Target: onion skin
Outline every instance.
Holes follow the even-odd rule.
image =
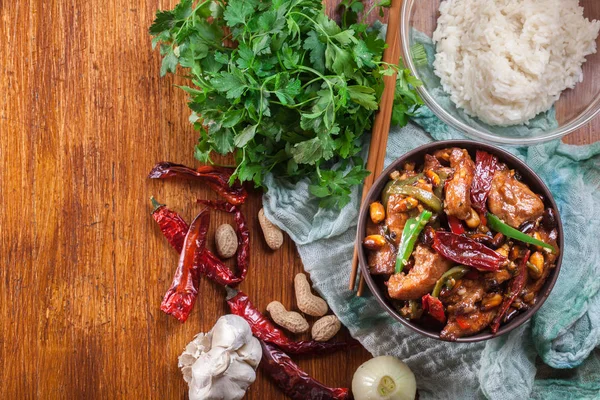
[[[379,356],[367,361],[360,366],[355,373],[352,382],[352,391],[355,400],[414,400],[416,393],[416,380],[414,375],[408,366],[397,358],[390,356]]]

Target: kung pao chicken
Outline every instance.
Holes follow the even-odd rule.
[[[487,328],[496,333],[500,326],[535,304],[537,295],[556,263],[559,251],[556,215],[552,208],[545,208],[543,197],[535,193],[521,180],[519,172],[511,169],[487,152],[477,150],[474,161],[466,149],[448,148],[425,155],[422,167],[410,162],[392,173],[379,201],[369,204],[370,219],[363,245],[368,251],[368,264],[371,275],[383,275],[388,294],[403,317],[440,330],[440,339],[451,340],[476,334]]]

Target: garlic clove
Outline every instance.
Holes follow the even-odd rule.
[[[207,352],[202,354],[192,366],[192,378],[189,383],[190,391],[190,399],[199,399],[212,398],[208,396],[213,392],[214,383],[219,381],[229,366],[231,360],[227,350],[220,347],[216,347]],[[192,397],[192,392],[195,395]]]
[[[178,357],[178,365],[182,370],[187,367],[191,367],[192,364],[199,358],[202,353],[210,350],[210,336],[203,333],[200,333],[194,337],[194,338],[186,347],[182,354]],[[190,381],[186,379],[186,383]]]
[[[253,383],[256,378],[255,370],[246,363],[238,358],[235,353],[231,353],[231,361],[229,367],[221,376],[212,378],[208,385],[192,392],[192,387],[190,384],[190,400],[239,400],[243,398],[249,386]]]
[[[202,354],[194,365],[194,366],[199,365],[203,366],[194,370],[194,377],[198,372],[198,375],[207,375],[213,378],[217,378],[223,375],[229,367],[231,363],[231,355],[227,349],[220,347],[215,347],[208,352]]]
[[[184,352],[179,356],[178,360],[178,364],[179,368],[189,367],[189,366],[193,365],[197,358],[194,354],[189,354],[191,353]]]
[[[243,318],[236,315],[229,314],[221,317],[210,332],[212,335],[212,347],[221,347],[232,350],[236,350],[240,348],[252,338],[251,330],[247,322]]]
[[[192,369],[191,365],[187,365],[182,367],[180,366],[183,377],[185,382],[189,384],[192,378]]]
[[[256,377],[256,373],[253,367],[237,357],[233,355],[230,366],[224,375],[223,380],[228,380],[230,384],[234,384],[242,388],[245,392],[250,385],[255,381]]]
[[[192,354],[197,358],[202,353],[210,350],[211,346],[211,338],[210,333],[208,334],[202,333],[198,333],[194,338],[186,347],[184,351],[186,353]]]
[[[239,358],[255,368],[257,368],[259,364],[262,357],[262,349],[259,340],[254,337],[251,337],[250,341],[236,351],[239,357]]]

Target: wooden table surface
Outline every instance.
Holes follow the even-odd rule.
[[[160,58],[151,48],[147,30],[157,8],[171,7],[176,1],[129,2],[112,0],[39,0],[0,3],[0,202],[0,399],[111,399],[116,398],[183,399],[187,389],[177,368],[177,357],[195,333],[209,329],[219,316],[227,312],[222,289],[203,279],[200,298],[188,322],[182,325],[159,311],[160,300],[170,283],[178,257],[160,235],[150,215],[150,194],[181,212],[189,221],[198,210],[195,198],[215,198],[212,193],[190,182],[152,182],[145,177],[155,162],[164,159],[194,165],[192,150],[197,136],[189,124],[185,93],[173,87],[173,77],[159,78]],[[271,253],[263,242],[255,216],[260,206],[260,193],[254,193],[245,208],[253,239],[250,277],[241,287],[262,310],[272,299],[293,305],[292,278],[303,266],[289,237],[281,250]],[[328,356],[299,359],[300,366],[327,385],[348,386],[356,367],[370,357],[364,349],[360,348]],[[284,397],[261,372],[248,393],[247,399],[276,399]],[[600,119],[566,139],[572,143],[589,143],[600,138]],[[214,213],[211,228],[229,220],[227,216]],[[327,8],[333,14],[333,2]]]

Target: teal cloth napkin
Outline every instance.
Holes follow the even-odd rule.
[[[534,169],[550,188],[558,204],[565,230],[564,260],[558,281],[549,298],[531,321],[508,334],[484,343],[466,344],[447,343],[420,336],[392,319],[370,294],[358,299],[347,287],[359,206],[359,187],[354,191],[352,202],[340,211],[318,209],[318,201],[309,194],[307,181],[301,181],[294,185],[278,181],[268,175],[266,182],[268,189],[262,200],[267,217],[289,234],[296,243],[306,271],[310,274],[314,287],[327,301],[331,308],[353,335],[374,355],[394,355],[407,362],[416,375],[421,399],[585,399],[600,398],[600,339],[600,142],[586,146],[570,146],[556,141],[541,145],[508,149]],[[435,140],[464,138],[460,133],[444,125],[426,108],[422,108],[415,122],[401,129],[391,128],[385,165],[419,145]],[[556,370],[578,366],[576,370],[567,373]]]

